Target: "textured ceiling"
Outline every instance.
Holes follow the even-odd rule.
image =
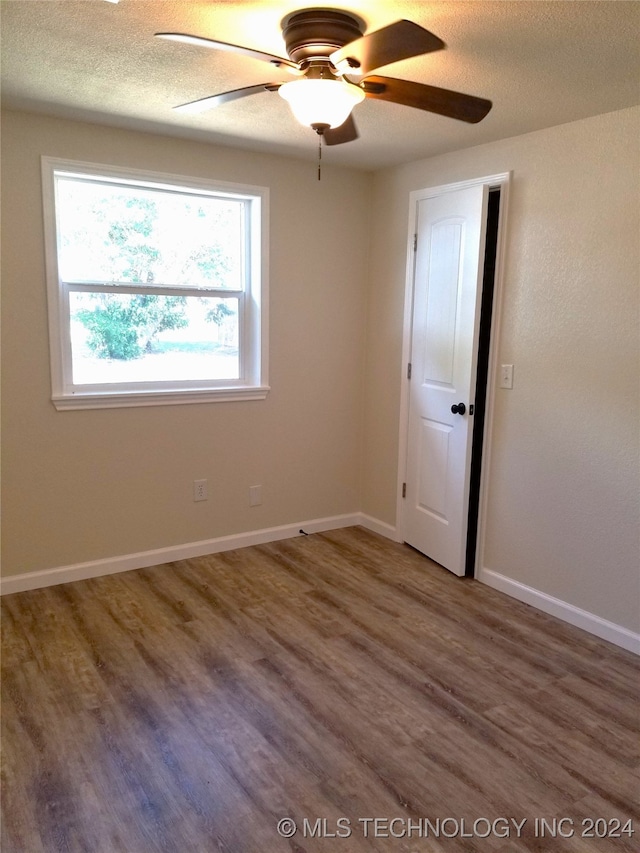
[[[309,159],[316,157],[316,138],[312,131],[299,126],[278,94],[265,93],[231,102],[200,115],[182,115],[172,111],[172,106],[230,89],[262,83],[273,77],[271,66],[252,58],[152,38],[155,31],[181,31],[285,55],[280,23],[287,14],[308,7],[303,0],[215,0],[122,0],[117,4],[100,0],[1,0],[2,106],[164,133]],[[360,133],[358,141],[326,149],[326,162],[371,169],[402,163],[634,105],[640,102],[640,2],[633,0],[534,2],[503,0],[464,2],[417,2],[413,0],[348,0],[322,3],[322,8],[337,8],[360,15],[370,31],[406,17],[442,37],[448,49],[388,66],[380,73],[476,95],[493,100],[493,110],[479,125],[471,125],[389,103],[367,100],[354,111]]]

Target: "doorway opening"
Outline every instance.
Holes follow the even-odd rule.
[[[465,567],[465,577],[474,577],[478,534],[481,474],[487,395],[491,333],[497,258],[501,189],[497,187],[489,190],[486,229],[486,234],[479,332],[475,405],[473,428],[467,536]]]

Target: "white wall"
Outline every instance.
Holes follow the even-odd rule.
[[[501,338],[498,342],[499,362],[515,364],[514,390],[496,390],[483,566],[492,572],[635,632],[640,628],[638,425],[639,167],[640,110],[636,107],[388,170],[378,174],[374,181],[371,278],[369,297],[363,510],[390,524],[395,522],[403,306],[409,193],[414,190],[513,170],[509,210]]]
[[[326,164],[320,183],[313,163],[9,111],[2,121],[3,451],[3,574],[9,576],[357,511],[359,504],[364,323],[370,176]],[[68,412],[57,412],[50,401],[50,391],[40,169],[41,154],[261,185],[270,186],[270,394],[265,401]],[[209,501],[192,502],[192,480],[209,480]],[[263,506],[248,507],[248,487],[257,483],[263,486]]]

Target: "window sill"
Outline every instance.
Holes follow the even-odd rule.
[[[245,387],[197,390],[106,393],[77,393],[70,395],[52,397],[52,402],[58,411],[113,408],[195,404],[238,401],[263,400],[267,397],[271,386],[253,386]]]

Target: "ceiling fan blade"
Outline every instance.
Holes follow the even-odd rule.
[[[369,76],[359,83],[367,97],[384,100],[412,107],[470,123],[477,123],[487,115],[492,106],[492,102],[485,99],[419,83],[379,76]]]
[[[221,105],[228,102],[250,95],[266,91],[277,91],[282,83],[266,83],[257,85],[241,88],[210,96],[180,105],[173,108],[176,111],[193,114],[202,112]]]
[[[301,73],[300,66],[295,62],[289,59],[277,56],[251,48],[213,40],[206,38],[187,34],[167,32],[168,33],[155,33],[155,36],[162,39],[215,49],[237,53],[270,63],[276,67],[283,67],[294,73]]]
[[[442,49],[446,46],[439,38],[427,30],[412,22],[405,20],[400,20],[351,42],[330,55],[331,62],[343,73],[367,74],[371,71],[385,65],[415,56]]]
[[[323,137],[326,145],[337,145],[353,141],[359,137],[359,134],[352,115],[349,115],[345,122],[340,126],[336,128],[330,128],[324,132]]]

